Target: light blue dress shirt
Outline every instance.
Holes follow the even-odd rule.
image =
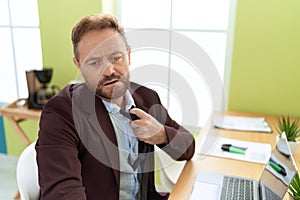
[[[118,144],[119,151],[120,165],[120,199],[126,199],[130,200],[134,199],[138,199],[139,193],[139,188],[140,184],[137,177],[137,168],[135,171],[130,165],[137,159],[138,153],[138,141],[135,136],[132,128],[130,124],[131,120],[120,113],[121,108],[116,104],[108,102],[103,100],[103,102],[108,112],[113,125],[115,131]],[[125,112],[129,112],[130,108],[135,105],[133,98],[128,90],[125,93],[124,98],[125,108]]]

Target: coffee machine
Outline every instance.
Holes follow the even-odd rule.
[[[53,70],[49,68],[48,69],[36,70],[26,71],[26,75],[28,90],[29,95],[28,100],[28,108],[37,109],[42,109],[44,105],[48,102],[48,100],[58,92],[59,88],[56,86],[50,86],[48,85],[51,80]]]

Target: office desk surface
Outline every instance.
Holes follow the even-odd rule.
[[[258,180],[265,166],[264,164],[254,163],[230,159],[223,158],[219,157],[207,156],[200,158],[196,153],[192,159],[193,160],[188,161],[185,166],[179,178],[170,195],[170,200],[183,200],[188,199],[191,193],[193,187],[194,181],[198,172],[202,170],[211,171],[244,177],[257,179]],[[221,137],[223,137],[253,142],[270,143],[273,150],[276,144],[276,135],[275,128],[278,118],[277,116],[270,116],[264,115],[243,113],[233,112],[227,112],[228,115],[242,116],[261,117],[265,117],[273,131],[272,133],[251,132],[239,131],[221,130]],[[294,156],[297,166],[299,166],[300,156],[300,148]],[[203,135],[209,130],[204,128],[200,135]],[[288,195],[286,195],[285,199],[288,199]],[[202,136],[197,139],[201,140]],[[195,142],[199,144],[199,141]]]
[[[17,106],[17,101],[14,102],[10,104],[7,104],[7,105],[0,109],[0,115],[6,116],[15,117],[26,119],[39,120],[41,114],[41,110],[28,109],[27,106]]]
[[[18,100],[14,102],[5,106],[2,108],[0,108],[0,115],[2,115],[6,117],[14,128],[19,136],[23,141],[25,145],[27,145],[31,144],[31,142],[26,134],[21,127],[20,124],[22,121],[30,119],[31,120],[40,120],[41,110],[28,109],[26,105],[24,106],[18,106],[17,103],[20,100]]]

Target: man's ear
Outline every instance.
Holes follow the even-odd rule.
[[[78,70],[80,68],[80,64],[79,63],[75,57],[73,57],[73,63],[77,66]]]

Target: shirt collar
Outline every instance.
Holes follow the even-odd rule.
[[[126,90],[125,94],[124,95],[125,111],[125,112],[129,112],[130,108],[133,106],[135,107],[134,99],[133,98],[129,91],[130,90]],[[108,112],[113,114],[118,113],[121,109],[117,104],[113,103],[103,100],[102,101]]]

